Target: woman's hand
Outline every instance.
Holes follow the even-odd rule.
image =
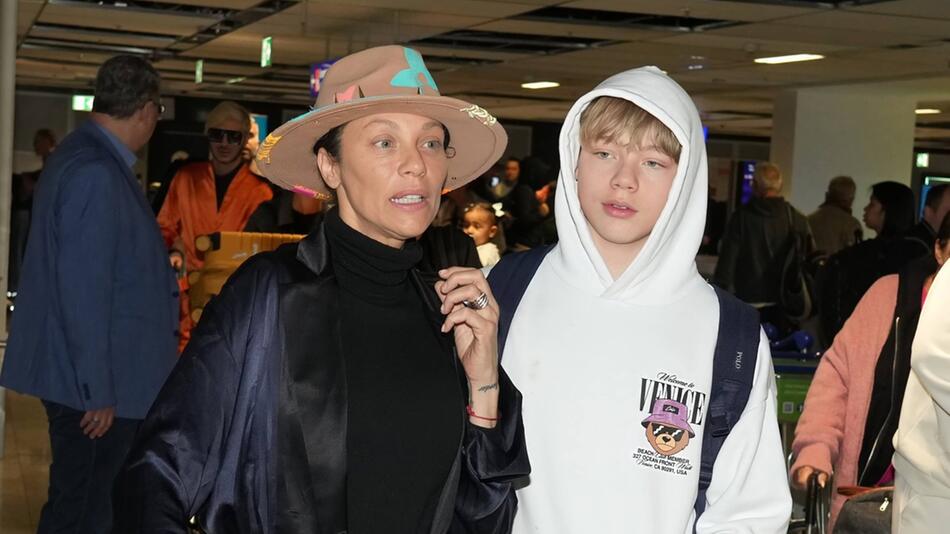
[[[498,305],[493,296],[486,279],[479,269],[454,267],[438,272],[442,280],[436,283],[435,288],[442,302],[441,312],[447,315],[442,327],[443,332],[453,331],[457,351],[469,383],[471,414],[470,421],[474,424],[485,427],[494,427],[498,416],[498,370],[497,329],[499,314]],[[484,308],[476,309],[471,304],[478,302],[483,294],[488,303]]]
[[[818,483],[821,488],[825,487],[829,478],[828,474],[822,471],[816,469],[810,466],[802,466],[794,472],[792,482],[798,489],[807,489],[807,484],[810,477],[813,473],[818,473]]]

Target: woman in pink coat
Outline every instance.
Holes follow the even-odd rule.
[[[837,494],[836,487],[852,485],[873,486],[894,484],[891,461],[894,451],[892,442],[899,420],[902,401],[910,369],[910,351],[923,300],[936,272],[950,256],[950,217],[946,217],[938,232],[933,255],[911,262],[899,274],[882,277],[867,291],[820,362],[805,402],[804,411],[797,426],[792,448],[796,458],[791,470],[792,482],[802,487],[813,472],[818,472],[820,485],[824,486],[832,472],[835,476],[829,530],[833,527],[845,498]]]

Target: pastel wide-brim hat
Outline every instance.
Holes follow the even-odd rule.
[[[322,136],[335,127],[365,116],[382,113],[412,113],[440,121],[450,132],[450,147],[455,150],[448,161],[448,173],[444,187],[446,191],[460,187],[479,176],[500,158],[507,146],[507,134],[496,118],[480,107],[458,99],[441,96],[435,82],[417,51],[400,46],[392,45],[367,49],[344,57],[330,67],[323,81],[313,110],[284,124],[268,135],[258,150],[256,161],[261,174],[280,187],[300,193],[321,197],[331,193],[317,167],[313,146]]]

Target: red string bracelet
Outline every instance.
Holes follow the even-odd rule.
[[[488,421],[498,421],[499,417],[492,418],[480,416],[475,413],[471,405],[469,403],[466,407],[467,413],[469,416],[478,419]]]

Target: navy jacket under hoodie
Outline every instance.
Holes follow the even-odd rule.
[[[181,359],[146,418],[115,489],[116,533],[186,532],[186,521],[193,516],[206,533],[337,533],[346,532],[346,423],[347,405],[345,367],[339,345],[338,286],[328,257],[329,251],[322,225],[300,243],[255,256],[239,269],[208,308]],[[462,404],[458,415],[466,421],[458,456],[442,491],[431,532],[508,533],[517,506],[510,481],[529,473],[521,415],[521,395],[501,371],[500,425],[489,432],[468,423]],[[413,280],[429,307],[434,330],[442,323],[433,286],[413,269]],[[450,336],[443,336],[445,356],[457,362]],[[460,387],[466,386],[459,366]]]

